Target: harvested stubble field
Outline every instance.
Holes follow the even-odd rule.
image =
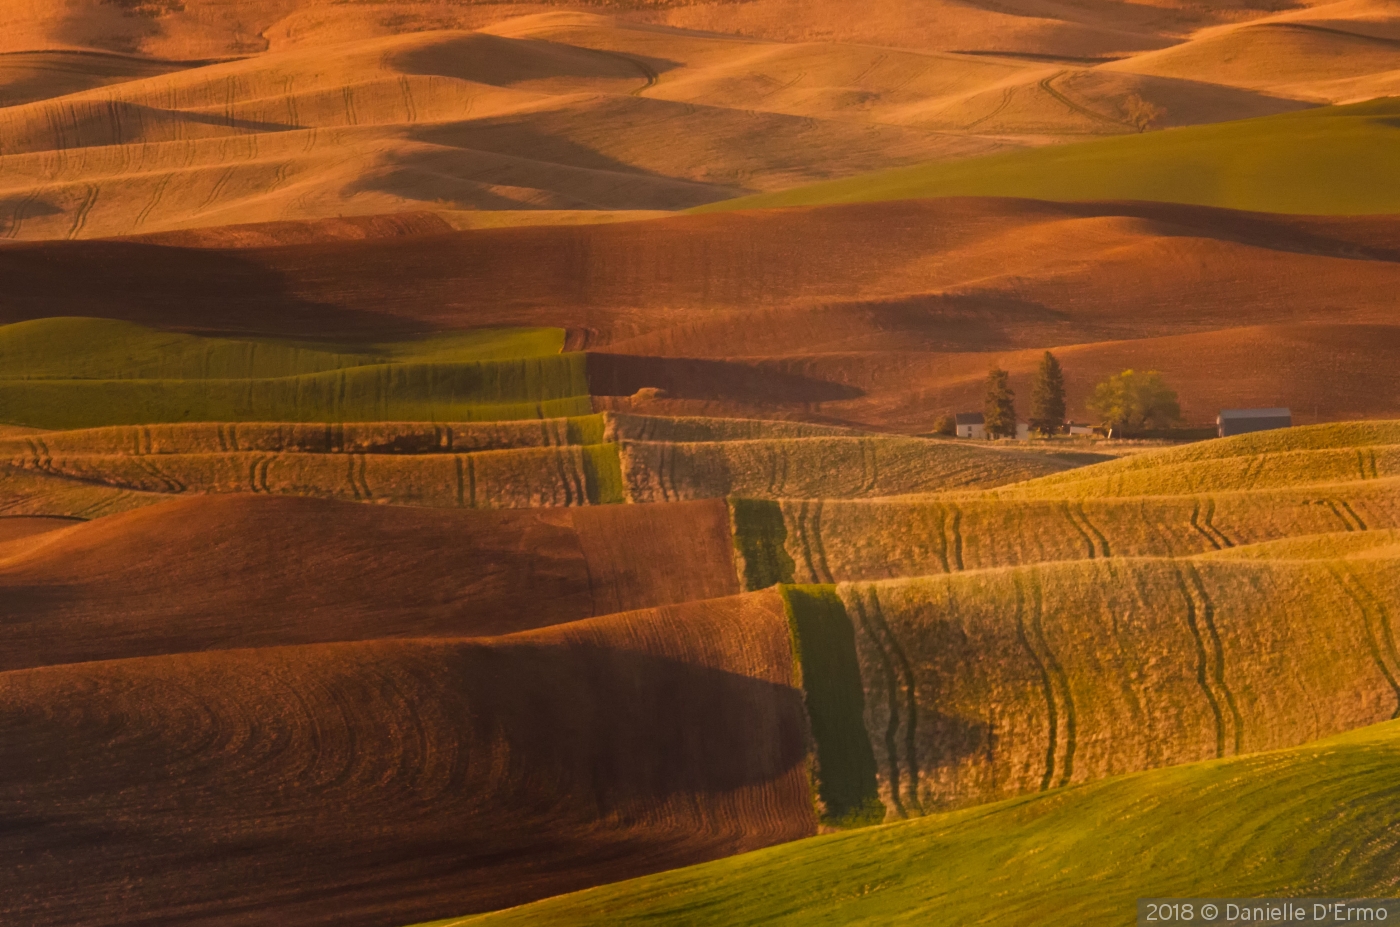
[[[194,423],[33,432],[0,440],[0,464],[18,485],[56,486],[65,480],[85,488],[63,494],[51,489],[52,503],[46,508],[40,488],[14,491],[23,514],[81,515],[85,506],[132,507],[154,494],[217,493],[270,493],[431,507],[507,508],[724,498],[730,494],[854,497],[1001,485],[1060,470],[1068,465],[1049,456],[845,430],[840,437],[823,436],[819,426],[741,421],[703,431],[689,420],[603,415],[507,422],[227,423]],[[675,437],[682,440],[637,442],[619,438],[630,431]],[[772,434],[797,436],[698,441],[721,434]],[[111,497],[102,487],[141,494]]]
[[[759,588],[773,582],[826,583],[943,573],[1063,560],[1191,556],[1296,536],[1400,528],[1400,481],[1386,469],[1396,457],[1395,422],[1298,427],[1282,435],[1263,433],[1131,456],[983,492],[855,500],[813,498],[733,504],[733,516],[748,587]]]
[[[1400,661],[1388,607],[1400,594],[1400,563],[1384,559],[1279,563],[1122,559],[1094,563],[1060,564],[837,587],[855,624],[865,690],[866,721],[877,760],[881,793],[892,817],[904,817],[1166,765],[1292,746],[1400,715]]]

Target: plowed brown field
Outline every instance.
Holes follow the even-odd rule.
[[[635,609],[738,593],[723,501],[617,506],[590,513],[566,509],[481,512],[359,505],[298,498],[236,495],[202,497],[168,503],[0,546],[0,671],[47,665],[207,650],[389,638],[494,635]],[[647,540],[645,557],[631,545]]]
[[[556,893],[748,850],[813,833],[801,695],[793,688],[787,624],[778,594],[772,592],[597,619],[492,640],[384,641],[167,656],[0,672],[0,801],[8,823],[0,834],[0,892],[7,921],[28,925],[227,924],[385,925],[511,905]]]
[[[1392,412],[1399,345],[1392,298],[1400,282],[1400,222],[1393,218],[1302,218],[1153,204],[1051,204],[1018,200],[948,199],[699,216],[612,225],[477,230],[430,236],[239,249],[175,248],[124,242],[18,243],[0,250],[0,275],[11,298],[0,309],[3,322],[65,313],[120,317],[160,327],[314,336],[329,330],[365,337],[386,337],[472,325],[560,325],[572,329],[571,346],[589,349],[591,386],[606,408],[676,414],[782,415],[922,431],[940,411],[978,405],[988,363],[1005,364],[1022,395],[1040,351],[1052,347],[1065,355],[1071,416],[1084,416],[1083,402],[1093,382],[1126,366],[1159,368],[1180,393],[1187,420],[1211,420],[1220,406],[1289,405],[1299,421],[1376,417]],[[663,392],[633,399],[646,386]]]

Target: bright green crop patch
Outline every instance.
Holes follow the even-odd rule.
[[[564,330],[555,328],[483,329],[445,334],[406,342],[350,346],[276,340],[213,338],[155,330],[124,321],[78,317],[57,317],[0,326],[0,379],[235,379],[288,377],[353,367],[402,363],[443,364],[558,355],[563,349]]]
[[[199,421],[343,422],[348,421],[484,421],[588,415],[591,411],[582,354],[570,354],[497,361],[442,363],[381,364],[286,377],[247,379],[66,379],[0,380],[0,421],[45,428],[68,429],[113,425]]]
[[[1400,823],[1400,723],[1385,723],[1293,749],[1161,769],[910,821],[804,840],[722,860],[579,892],[496,913],[434,923],[438,925],[643,925],[683,923],[694,927],[760,925],[996,925],[1000,927],[1077,924],[1127,927],[1134,923],[1137,897],[1326,895],[1388,898],[1400,873],[1400,849],[1393,836]]]
[[[735,547],[741,562],[741,580],[744,589],[750,591],[767,588],[775,584],[792,582],[795,563],[785,548],[787,532],[781,506],[776,501],[735,498],[730,500],[732,531]]]
[[[853,627],[834,586],[780,586],[791,629],[815,751],[813,781],[823,824],[834,827],[852,827],[879,823],[885,819],[885,808],[878,795],[875,759],[864,723],[864,697]]]
[[[697,208],[696,212],[951,196],[1008,196],[1064,201],[1113,200],[1149,200],[1295,214],[1387,214],[1400,212],[1400,171],[1395,170],[1395,153],[1400,147],[1400,98],[1386,98],[1365,103],[1028,150],[966,160],[932,163],[735,199]]]

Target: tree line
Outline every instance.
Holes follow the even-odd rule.
[[[1127,432],[1171,427],[1180,421],[1181,413],[1177,395],[1158,371],[1141,372],[1127,369],[1098,383],[1085,405],[1110,438]],[[1045,351],[1032,384],[1028,424],[1031,432],[1046,437],[1061,433],[1066,429],[1067,409],[1063,370],[1053,352]],[[1017,432],[1017,414],[1008,372],[994,364],[987,375],[983,414],[983,429],[990,438],[1015,437]],[[956,435],[956,425],[952,414],[944,414],[935,424],[935,434]]]

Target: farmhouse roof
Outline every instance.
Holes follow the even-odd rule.
[[[1223,410],[1218,414],[1221,420],[1244,418],[1282,418],[1291,416],[1290,410],[1286,408],[1257,408],[1255,409],[1233,409]]]
[[[959,413],[955,414],[955,424],[960,425],[977,425],[984,424],[984,414],[979,412],[973,412],[971,413]]]

